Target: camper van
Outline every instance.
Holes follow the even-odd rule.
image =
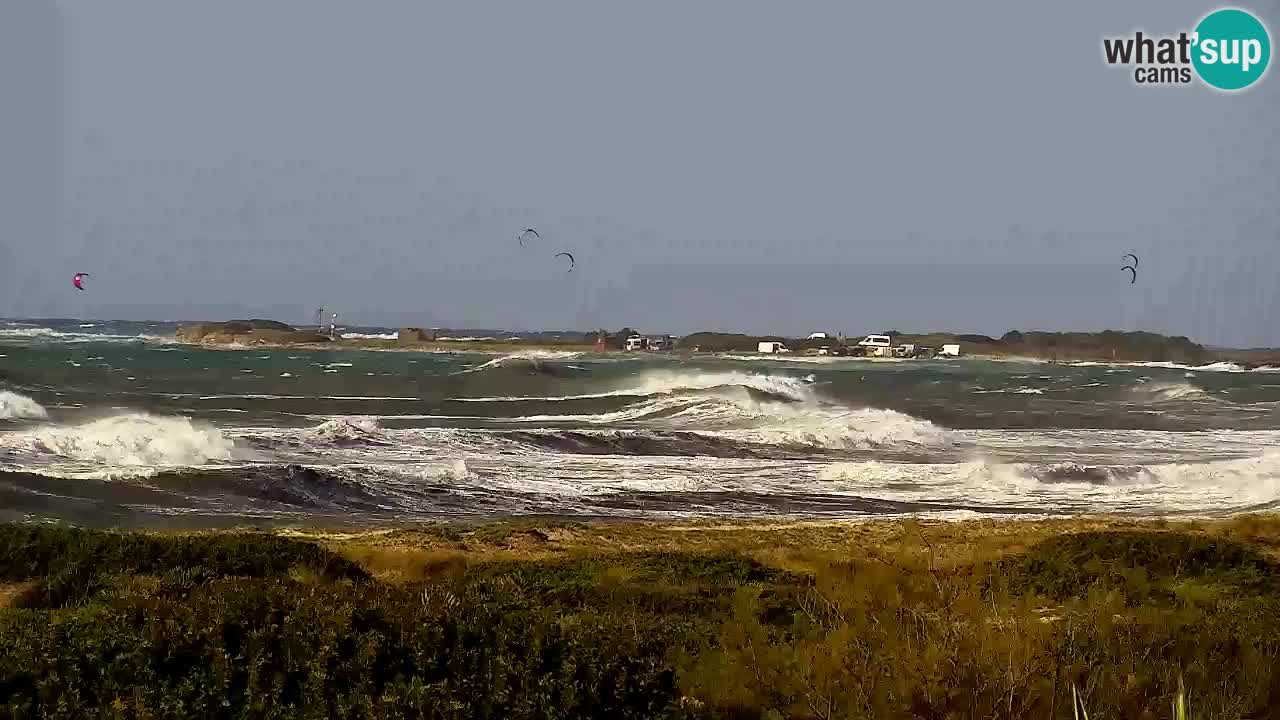
[[[960,357],[960,344],[943,344],[938,352],[938,356],[943,357]]]
[[[857,343],[856,347],[861,348],[864,355],[868,357],[886,357],[890,355],[892,351],[892,340],[890,336],[886,335],[869,335]]]
[[[632,335],[625,340],[624,348],[627,352],[644,350],[646,346],[646,340],[644,337],[637,335]]]
[[[672,339],[668,336],[650,336],[646,338],[646,349],[652,352],[664,352],[672,350],[673,346]]]
[[[762,353],[773,354],[790,352],[783,343],[775,341],[770,341],[766,342],[759,342],[757,352]]]

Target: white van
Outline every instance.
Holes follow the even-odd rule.
[[[766,342],[759,342],[757,351],[760,353],[776,354],[777,353],[786,353],[790,352],[783,343],[775,341],[770,341]]]
[[[890,355],[892,351],[892,340],[890,336],[886,335],[868,335],[862,340],[858,342],[856,346],[864,349],[864,354],[869,357],[885,357]]]

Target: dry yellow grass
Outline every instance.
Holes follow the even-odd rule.
[[[39,575],[43,584],[13,604],[0,665],[0,687],[27,688],[28,704],[41,700],[36,687],[55,687],[61,696],[82,698],[78,718],[119,697],[148,697],[148,707],[177,702],[193,687],[209,696],[210,707],[266,707],[297,687],[325,688],[288,701],[317,703],[305,716],[323,716],[329,697],[362,698],[367,708],[438,711],[484,701],[502,717],[652,717],[672,705],[691,711],[677,717],[1061,718],[1076,695],[1097,718],[1162,717],[1184,686],[1199,718],[1270,717],[1280,704],[1280,561],[1280,516],[1264,515],[1230,519],[1165,521],[1110,517],[961,522],[655,523],[530,521],[339,533],[294,529],[279,534],[321,542],[342,555],[280,537],[216,532],[192,539],[9,525],[5,578],[12,582]],[[159,682],[119,668],[137,659],[165,671]],[[172,663],[174,657],[244,658],[229,664]],[[61,671],[83,659],[108,671],[79,675]],[[242,626],[269,640],[250,642],[227,631]],[[427,684],[446,694],[407,700]],[[607,697],[583,696],[590,688],[608,688]],[[370,581],[353,560],[386,582]],[[199,679],[220,672],[221,683]]]
[[[1107,516],[1033,520],[923,521],[911,520],[740,523],[576,522],[521,521],[475,525],[451,525],[409,530],[378,530],[361,533],[287,532],[292,536],[320,540],[384,578],[412,581],[456,574],[471,564],[507,560],[536,560],[629,552],[744,553],[765,564],[788,570],[809,571],[843,559],[876,559],[892,562],[921,559],[941,569],[1023,552],[1048,537],[1070,533],[1104,530],[1174,531],[1223,537],[1251,543],[1267,554],[1280,558],[1280,515],[1255,515],[1230,519],[1178,521]]]
[[[29,589],[35,585],[36,581],[32,581],[13,583],[0,583],[0,608],[5,608],[10,606],[13,599]]]

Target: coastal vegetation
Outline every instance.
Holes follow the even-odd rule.
[[[607,350],[622,350],[627,337],[637,333],[629,327],[617,331],[524,333],[517,338],[460,339],[457,332],[429,331],[416,328],[402,328],[399,339],[358,338],[332,338],[308,329],[298,329],[282,323],[263,320],[237,320],[228,322],[183,324],[175,335],[179,342],[207,345],[314,345],[332,348],[376,350],[417,349],[500,351],[539,347],[569,350],[594,350],[596,337],[603,336]],[[907,343],[936,348],[948,343],[960,343],[965,354],[999,357],[1023,357],[1067,361],[1089,360],[1154,361],[1200,364],[1226,359],[1249,361],[1255,359],[1210,350],[1182,336],[1172,337],[1146,332],[1127,332],[1061,333],[1034,331],[1010,331],[999,339],[977,334],[935,333],[917,334],[894,331],[883,332],[893,336],[895,344]],[[839,342],[834,338],[788,338],[783,336],[712,332],[697,332],[678,338],[675,349],[686,352],[755,352],[761,342],[778,341],[797,352]]]
[[[1108,330],[1094,333],[1059,333],[1032,331],[1010,331],[998,339],[977,334],[935,333],[915,334],[889,330],[882,333],[893,337],[895,344],[912,344],[936,348],[949,343],[960,343],[966,354],[1013,357],[1029,357],[1067,361],[1080,360],[1162,361],[1196,364],[1214,361],[1214,353],[1184,337],[1171,337],[1145,332],[1121,332]],[[813,339],[706,332],[699,332],[680,338],[679,348],[716,352],[754,352],[760,342],[779,341],[794,350],[804,349],[833,344],[834,339]],[[857,342],[858,337],[845,339],[851,343]]]
[[[764,525],[506,523],[345,535],[247,532],[159,535],[26,525],[0,525],[0,717],[169,717],[836,718],[1072,718],[1076,696],[1091,718],[1167,717],[1176,696],[1202,718],[1273,718],[1280,703],[1280,564],[1280,521],[1270,516],[1208,523],[1102,520]]]

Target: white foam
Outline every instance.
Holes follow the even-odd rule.
[[[47,417],[47,411],[38,403],[26,396],[8,391],[0,391],[0,420],[21,419],[43,419]]]
[[[852,492],[861,497],[910,502],[941,503],[982,507],[1033,507],[1038,511],[1164,513],[1169,512],[1240,512],[1280,502],[1280,452],[1273,451],[1246,458],[1204,462],[1159,464],[1142,466],[1083,466],[1069,462],[1050,465],[999,462],[983,459],[959,463],[924,464],[876,462],[838,462],[821,467],[816,476],[832,492]]]
[[[1139,394],[1153,397],[1156,402],[1165,402],[1179,400],[1189,400],[1210,398],[1206,391],[1185,381],[1177,382],[1164,382],[1146,383],[1133,389]]]
[[[994,389],[990,390],[984,389],[975,389],[972,394],[1004,394],[1008,393],[1015,394],[1040,395],[1044,395],[1044,390],[1039,388],[1025,387],[1010,389]]]
[[[605,398],[661,395],[718,388],[745,387],[798,400],[809,400],[815,397],[814,390],[805,379],[781,375],[768,375],[736,371],[722,372],[697,372],[659,371],[642,375],[638,382],[621,389],[592,393],[558,396],[506,396],[461,398],[451,398],[457,402],[487,402],[564,401]],[[470,371],[480,370],[480,366]]]
[[[398,339],[398,334],[394,333],[386,333],[382,334],[376,333],[369,334],[361,333],[345,333],[340,336],[344,339],[388,340],[394,340]]]
[[[192,423],[189,419],[180,417],[162,417],[143,414],[126,414],[75,426],[52,426],[3,436],[4,445],[35,454],[52,455],[71,460],[119,466],[185,466],[206,464],[211,461],[231,459],[234,445],[215,428]]]
[[[707,390],[726,387],[745,387],[799,401],[814,399],[814,390],[804,379],[781,375],[769,375],[731,371],[727,372],[657,372],[645,374],[637,385],[620,393],[626,395],[647,395],[666,394],[691,390]]]
[[[0,337],[27,338],[55,338],[70,337],[67,335],[47,328],[35,327],[24,327],[22,328],[0,329]]]
[[[1091,361],[1069,363],[1073,367],[1092,367],[1097,366],[1154,368],[1189,371],[1238,373],[1249,372],[1247,368],[1235,363],[1223,361],[1196,366],[1165,361],[1129,362],[1103,363]],[[1270,371],[1270,368],[1259,367],[1252,370],[1256,372]]]
[[[383,433],[376,419],[364,417],[337,417],[324,422],[309,432],[311,436],[323,442],[331,442],[343,440],[363,440],[380,438]]]
[[[759,402],[746,396],[724,400],[704,402],[673,414],[663,421],[680,429],[703,431],[741,441],[780,445],[795,445],[831,449],[884,449],[903,450],[927,448],[938,449],[951,447],[952,440],[948,431],[933,424],[896,411],[868,408],[857,409],[812,403],[792,404],[768,401]]]
[[[526,362],[570,360],[579,357],[584,353],[571,351],[533,350],[528,350],[503,355],[471,368],[461,371],[461,373],[472,373],[503,366],[508,363],[520,361]]]
[[[708,390],[687,394],[660,394],[617,411],[592,415],[539,415],[516,418],[517,423],[588,423],[592,425],[615,425],[619,423],[640,423],[646,428],[700,433],[744,442],[832,449],[896,449],[945,448],[951,445],[950,432],[931,423],[894,411],[870,408],[853,408],[819,401],[801,380],[795,384],[755,381],[748,385],[724,388],[718,379],[707,382]],[[745,392],[744,387],[768,388],[777,394],[781,388],[804,398],[796,401],[760,400]]]
[[[143,334],[137,335],[121,335],[101,333],[86,333],[64,332],[42,327],[13,327],[0,330],[0,340],[7,339],[54,341],[71,343],[104,342],[118,343],[123,342],[157,342],[164,343],[173,342],[174,338],[155,336]]]

